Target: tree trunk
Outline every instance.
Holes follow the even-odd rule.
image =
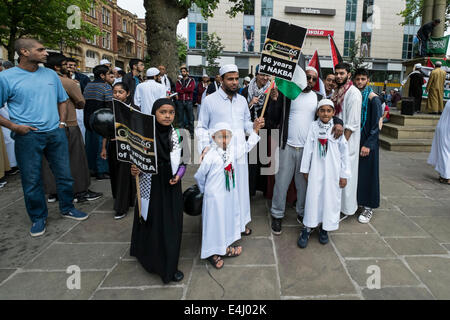
[[[16,26],[12,26],[10,29],[9,41],[8,44],[7,48],[8,52],[8,60],[14,64],[15,50],[15,44],[17,32],[17,28]]]
[[[179,7],[174,0],[144,0],[144,6],[146,10],[146,22],[148,47],[147,51],[150,59],[150,65],[153,67],[158,67],[158,65],[164,65],[170,78],[175,82],[178,73],[179,65],[177,46],[177,26],[180,19],[185,18],[188,14],[188,9]]]

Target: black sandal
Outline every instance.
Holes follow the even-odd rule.
[[[218,255],[216,255],[216,259],[214,259],[214,255],[209,257],[208,256],[207,261],[208,261],[212,264],[215,269],[219,269],[223,268],[224,264],[223,262],[222,265],[223,266],[218,267],[219,262],[224,260],[222,258],[222,257]]]
[[[247,227],[245,231],[241,233],[241,236],[250,236],[252,233],[252,229],[248,228]]]
[[[241,255],[242,251],[242,246],[233,246],[235,247],[230,246],[228,248],[227,246],[227,251],[224,257],[236,257],[240,255]],[[241,250],[239,254],[235,253],[238,251],[238,248],[241,248]]]
[[[449,179],[445,179],[441,177],[439,177],[439,182],[441,183],[450,185],[450,181]]]

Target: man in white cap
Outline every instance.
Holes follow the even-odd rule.
[[[161,84],[162,84],[166,87],[166,91],[169,92],[174,92],[175,90],[175,85],[172,80],[168,77],[167,73],[166,68],[164,65],[160,65],[158,68],[160,72],[161,80]]]
[[[264,125],[264,120],[258,118],[252,124],[246,99],[237,93],[239,88],[239,73],[236,65],[231,64],[221,67],[219,71],[222,81],[222,86],[215,92],[205,97],[200,112],[198,123],[195,131],[198,141],[198,150],[202,155],[200,161],[210,149],[211,144],[213,143],[209,134],[209,130],[213,128],[220,122],[228,123],[233,131],[233,138],[232,142],[236,145],[244,145],[246,141],[246,134],[251,134],[254,125],[260,128]],[[236,187],[239,195],[240,217],[241,232],[245,235],[249,235],[252,231],[245,226],[250,222],[251,218],[250,213],[250,204],[248,174],[247,156],[245,155],[238,159],[235,167],[236,179]]]
[[[112,64],[111,63],[108,59],[103,59],[100,61],[100,65],[104,65],[108,67],[109,68],[111,68]]]
[[[407,79],[405,79],[402,83],[403,86],[409,78],[410,81],[409,86],[409,92],[408,96],[410,97],[414,97],[414,111],[416,112],[420,112],[423,92],[422,88],[425,82],[423,73],[421,72],[422,64],[418,63],[414,65],[414,67],[413,72],[408,75]]]
[[[154,103],[157,99],[166,97],[166,90],[165,86],[160,83],[160,71],[156,68],[153,67],[148,69],[146,73],[147,79],[145,82],[139,84],[136,88],[134,99],[134,104],[140,108],[141,112],[147,114],[151,114],[152,108]]]

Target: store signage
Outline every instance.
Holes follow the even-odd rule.
[[[311,29],[310,29],[308,29],[307,34],[307,36],[318,37],[323,37],[334,36],[334,31],[330,30]]]
[[[297,7],[285,6],[285,13],[296,14],[305,14],[316,15],[335,16],[336,14],[336,10],[334,9],[313,8],[305,7]]]

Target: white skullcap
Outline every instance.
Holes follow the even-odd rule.
[[[208,77],[208,78],[210,77],[206,74],[202,74],[204,75],[201,77],[205,78],[203,77]]]
[[[311,66],[307,66],[306,69],[306,71],[312,71],[316,73],[317,76],[318,74],[318,73],[317,69]]]
[[[158,69],[154,67],[150,68],[146,71],[146,76],[148,77],[152,77],[157,75],[161,73],[160,72],[159,69]]]
[[[251,82],[250,76],[249,78],[248,76],[244,78],[244,81],[249,82]]]
[[[333,101],[329,99],[322,99],[318,104],[317,110],[318,109],[322,106],[327,105],[331,106],[334,110],[335,107]]]
[[[418,69],[422,68],[422,65],[419,63],[418,63],[414,65],[414,69]]]
[[[440,67],[441,65],[442,67],[442,62],[441,61],[437,61],[435,64],[435,65]]]
[[[232,132],[232,128],[231,127],[228,123],[224,122],[218,122],[210,131],[210,135],[212,136],[217,132],[222,130],[226,130]]]
[[[105,59],[104,59],[100,61],[100,65],[112,64],[111,63],[109,60]]]
[[[219,71],[220,76],[222,76],[227,73],[232,72],[238,72],[238,67],[236,65],[232,64],[227,64],[229,65],[222,66]]]
[[[123,70],[119,67],[114,67],[113,71],[114,70],[116,71],[120,71]]]

